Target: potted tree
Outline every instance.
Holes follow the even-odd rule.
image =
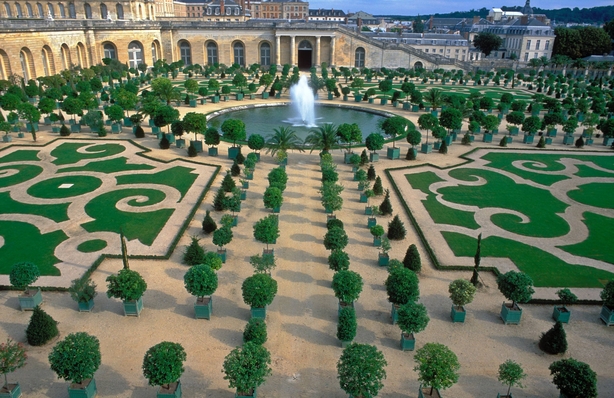
[[[94,374],[98,369],[101,363],[101,357],[99,340],[95,337],[84,332],[79,332],[70,334],[62,341],[54,346],[48,358],[51,368],[60,378],[71,382],[68,390],[70,398],[91,398],[96,396],[97,392],[96,383],[94,378]]]
[[[226,261],[227,252],[224,246],[231,242],[233,238],[233,233],[229,225],[223,225],[222,227],[213,232],[213,237],[212,241],[214,245],[218,246],[217,254],[221,258],[223,263],[227,262]]]
[[[274,244],[280,235],[278,223],[278,218],[274,215],[270,215],[266,217],[261,219],[255,223],[254,228],[254,238],[260,242],[266,244],[266,248],[263,252],[263,255],[274,255],[274,249],[269,250],[269,244]]]
[[[324,239],[324,245],[327,250],[343,250],[347,246],[348,242],[348,238],[346,233],[343,228],[339,227],[331,227],[326,233]]]
[[[373,246],[378,247],[382,246],[381,245],[381,238],[384,234],[385,232],[383,226],[379,225],[375,225],[375,226],[370,227],[370,233],[372,234],[373,238]]]
[[[28,287],[33,283],[37,281],[41,273],[35,264],[28,262],[20,262],[12,266],[9,276],[9,278],[11,285],[23,291],[23,294],[18,296],[21,310],[33,310],[34,308],[42,303],[42,295],[40,289],[32,290]]]
[[[550,372],[553,377],[553,384],[560,390],[560,398],[595,398],[598,396],[597,387],[597,374],[592,370],[588,364],[576,360],[572,358],[566,358],[552,363],[549,367]]]
[[[557,295],[561,301],[561,305],[555,305],[553,312],[553,319],[562,323],[569,323],[571,311],[566,306],[577,302],[578,297],[568,289],[564,288],[557,291]]]
[[[383,387],[383,381],[386,377],[386,373],[385,369],[387,363],[382,353],[375,346],[366,344],[351,343],[344,350],[337,364],[338,377],[341,389],[351,396],[356,398],[375,397]]]
[[[7,374],[12,372],[26,365],[27,355],[23,344],[15,342],[11,339],[7,339],[6,343],[0,344],[0,373],[4,375],[4,383],[0,391],[0,397],[15,398],[19,398],[21,395],[21,388],[19,383],[13,383],[9,384],[7,378]]]
[[[345,307],[340,310],[338,323],[337,330],[337,337],[341,342],[342,349],[348,346],[354,338],[356,334],[357,324],[355,310],[353,307]]]
[[[85,279],[84,278],[80,278],[72,281],[69,291],[72,299],[78,303],[78,308],[80,312],[90,312],[94,306],[94,298],[97,294],[96,289],[97,285],[89,278]]]
[[[378,265],[381,266],[386,266],[388,265],[390,260],[388,252],[391,250],[391,245],[389,239],[385,237],[381,239],[381,243],[379,247],[380,248],[380,252],[378,255]]]
[[[255,152],[253,152],[256,157],[256,161],[260,161],[260,155],[259,151],[264,148],[265,144],[265,140],[264,139],[261,135],[257,134],[251,134],[248,139],[248,147],[254,151]]]
[[[415,338],[414,334],[423,331],[429,323],[430,319],[428,315],[426,307],[422,304],[411,301],[408,302],[399,307],[397,311],[397,321],[402,333],[401,334],[400,346],[403,351],[413,351],[415,347]]]
[[[205,145],[209,146],[208,151],[209,156],[218,156],[218,148],[216,147],[220,142],[220,135],[218,131],[215,127],[209,127],[205,132],[204,138],[205,140]]]
[[[242,294],[244,302],[251,307],[251,317],[266,319],[266,307],[271,304],[277,292],[277,282],[269,275],[265,273],[258,273],[245,279],[242,285]]]
[[[608,326],[614,325],[614,280],[608,282],[600,294],[600,297],[603,301],[600,317],[604,323]]]
[[[279,213],[281,205],[283,204],[283,197],[282,192],[279,188],[270,186],[266,188],[263,196],[263,200],[265,208],[270,209],[275,213]]]
[[[442,344],[436,343],[427,343],[421,348],[417,350],[414,359],[417,363],[413,370],[418,372],[418,380],[422,383],[419,389],[418,398],[433,397],[441,397],[439,390],[449,388],[458,381],[458,371],[460,367],[457,356],[449,348]]]
[[[276,267],[275,258],[273,254],[266,253],[261,255],[255,255],[250,257],[250,263],[254,268],[254,273],[265,273],[270,276],[272,270]]]
[[[234,348],[225,358],[223,365],[224,379],[229,381],[229,388],[236,389],[235,397],[247,397],[256,398],[256,391],[259,386],[265,382],[267,376],[271,375],[271,360],[269,351],[263,346],[252,342],[246,342],[242,347]]]
[[[516,387],[523,388],[523,385],[521,384],[521,380],[526,377],[521,365],[512,360],[507,360],[499,366],[498,377],[498,381],[509,387],[506,395],[497,394],[497,398],[514,398],[510,391],[512,387]]]
[[[184,371],[183,362],[188,358],[182,344],[164,341],[155,345],[148,349],[144,357],[142,367],[144,376],[148,379],[149,386],[160,386],[157,394],[157,398],[178,398],[182,397],[180,378]]]
[[[464,323],[466,312],[464,306],[472,302],[476,291],[476,287],[468,281],[463,279],[459,279],[450,283],[449,287],[450,299],[452,300],[453,304],[451,311],[451,316],[453,323],[457,322]]]
[[[363,287],[363,281],[361,276],[356,272],[348,270],[341,270],[336,272],[332,280],[332,288],[336,297],[339,301],[339,314],[343,308],[348,307],[354,308],[354,302],[358,299]]]
[[[382,149],[385,142],[384,137],[379,133],[371,133],[366,137],[365,141],[365,145],[368,150],[371,151],[370,156],[370,162],[377,162],[379,159],[379,155],[376,151]]]
[[[251,318],[248,322],[244,330],[243,335],[243,343],[250,342],[255,344],[260,345],[264,344],[267,340],[267,331],[266,324],[264,319],[256,318]]]
[[[512,301],[512,304],[503,302],[500,316],[505,324],[519,324],[523,310],[518,305],[518,303],[524,303],[530,300],[534,292],[532,279],[525,273],[513,271],[508,271],[507,273],[499,275],[497,282],[499,290],[507,299]]]
[[[110,275],[106,278],[107,286],[107,296],[117,298],[122,300],[125,316],[133,315],[138,317],[143,308],[142,296],[147,288],[147,284],[139,273],[124,267],[117,275]]]
[[[210,319],[212,312],[212,295],[218,287],[218,277],[214,270],[207,264],[199,264],[191,267],[184,276],[184,284],[188,293],[197,297],[196,303],[194,304],[195,316],[196,319]]]
[[[387,150],[387,157],[392,160],[400,158],[400,149],[395,146],[396,135],[402,135],[406,134],[409,129],[416,129],[412,122],[405,118],[400,116],[394,116],[384,120],[381,127],[385,135],[389,136],[391,138],[393,145],[391,149],[390,146]]]
[[[395,324],[398,318],[398,308],[406,303],[416,301],[419,296],[419,284],[417,276],[414,272],[404,267],[394,267],[389,270],[389,275],[385,282],[389,302],[392,304],[391,315],[392,323]]]
[[[241,141],[246,139],[246,135],[245,124],[242,120],[236,119],[227,119],[221,124],[221,129],[225,138],[233,142],[233,146],[228,149],[228,159],[235,159],[240,151],[240,147],[236,146],[236,141]]]

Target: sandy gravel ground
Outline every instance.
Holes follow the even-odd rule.
[[[143,299],[145,307],[140,318],[124,317],[120,300],[106,298],[105,278],[121,268],[121,260],[105,260],[93,277],[100,290],[93,313],[79,313],[68,294],[44,292],[44,309],[58,321],[61,337],[81,330],[95,335],[101,340],[102,364],[96,375],[100,397],[153,397],[156,389],[148,385],[141,371],[143,355],[148,348],[162,341],[180,342],[188,353],[182,380],[184,397],[233,397],[221,372],[222,362],[230,350],[242,342],[241,333],[250,316],[248,307],[241,299],[241,282],[252,273],[248,258],[264,247],[252,238],[252,224],[268,213],[262,202],[267,173],[275,166],[270,157],[264,156],[259,163],[234,231],[234,239],[228,246],[228,260],[219,273],[219,287],[213,298],[214,314],[210,321],[193,319],[194,300],[183,287],[183,276],[188,267],[181,264],[182,253],[191,235],[200,235],[205,246],[212,251],[211,237],[201,236],[200,224],[224,173],[218,178],[169,261],[130,261],[131,268],[140,272],[149,285]],[[426,330],[417,335],[417,348],[428,342],[443,342],[457,354],[461,365],[459,382],[444,393],[446,397],[492,397],[507,390],[496,379],[498,365],[508,359],[519,361],[529,375],[523,389],[512,389],[514,397],[558,397],[558,392],[551,382],[547,365],[560,358],[572,357],[590,364],[597,373],[600,397],[614,397],[613,351],[614,329],[605,327],[598,318],[600,308],[596,306],[573,306],[572,321],[566,328],[570,349],[564,356],[551,356],[541,352],[537,346],[539,336],[552,326],[552,306],[525,305],[521,325],[505,326],[498,317],[503,299],[491,274],[482,274],[486,284],[468,307],[466,324],[453,324],[449,317],[451,304],[446,288],[453,279],[470,277],[469,273],[436,271],[431,265],[397,198],[393,196],[392,203],[409,231],[405,241],[393,243],[392,258],[402,258],[409,244],[417,243],[423,257],[423,271],[420,277],[421,301],[427,306],[431,320]],[[337,381],[336,364],[342,350],[336,337],[337,303],[331,288],[332,271],[327,268],[327,252],[322,244],[326,218],[318,197],[319,171],[317,155],[290,153],[288,169],[289,181],[280,216],[281,237],[275,247],[278,268],[272,274],[279,283],[278,295],[267,313],[269,340],[265,345],[271,352],[273,373],[258,391],[259,397],[346,397]],[[348,248],[352,268],[364,278],[364,289],[356,305],[359,329],[355,341],[376,345],[388,360],[387,377],[379,397],[418,397],[418,384],[412,353],[399,350],[400,329],[390,323],[390,308],[383,283],[387,275],[386,269],[377,266],[377,248],[373,247],[350,166],[339,164],[340,181],[345,186],[343,210],[338,213],[350,238]],[[67,397],[67,383],[57,379],[49,367],[47,357],[54,343],[41,347],[28,347],[28,365],[8,376],[10,381],[19,381],[26,397]],[[19,312],[16,292],[1,291],[0,296],[0,341],[8,337],[25,343],[25,329],[31,314]],[[468,148],[455,144],[448,155],[419,155],[419,162],[429,161],[441,165],[455,164]],[[200,155],[197,161],[222,164],[224,169],[230,166],[223,144],[218,159]],[[185,155],[184,150],[154,150],[152,156],[164,159]],[[385,168],[406,165],[405,161],[382,161],[375,165],[380,176]],[[141,144],[155,149],[156,142],[149,136]],[[335,161],[341,162],[340,152],[334,152]],[[41,133],[40,144],[50,138]],[[401,143],[403,157],[408,145]],[[390,218],[378,221],[385,226]],[[213,213],[217,221],[222,215]],[[126,132],[120,138],[130,137]]]

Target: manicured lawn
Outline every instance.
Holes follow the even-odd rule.
[[[74,197],[82,195],[94,191],[102,185],[102,181],[95,177],[81,175],[75,176],[66,175],[47,179],[33,185],[28,189],[27,193],[33,197],[45,199],[56,199]]]
[[[103,240],[99,239],[94,239],[92,240],[86,241],[82,243],[77,246],[77,250],[81,252],[86,253],[96,252],[103,249],[107,246],[107,242]]]
[[[25,214],[41,216],[52,220],[56,222],[62,222],[69,219],[67,214],[69,203],[53,204],[47,204],[43,205],[39,204],[31,204],[19,202],[12,199],[9,192],[0,192],[0,214]]]
[[[150,170],[155,167],[143,164],[128,163],[126,158],[122,157],[115,158],[106,160],[89,162],[88,164],[78,167],[67,167],[57,171],[60,173],[67,172],[90,171],[110,174],[123,171],[142,170]]]
[[[2,155],[3,152],[0,152],[0,163],[16,162],[21,161],[39,161],[38,155],[39,151],[37,150],[18,150],[3,156]]]
[[[589,235],[588,239],[578,244],[567,246],[561,246],[560,248],[572,254],[586,257],[614,264],[614,251],[612,248],[612,232],[614,229],[614,219],[590,212],[583,212],[584,222],[589,230]]]
[[[0,173],[9,173],[13,170],[17,170],[18,173],[1,178],[0,179],[0,188],[4,188],[19,184],[29,180],[37,176],[43,172],[43,168],[39,166],[32,165],[26,164],[21,165],[10,165],[0,166]]]
[[[101,158],[118,154],[126,150],[123,145],[112,143],[95,145],[89,148],[84,152],[79,152],[78,149],[92,144],[90,143],[77,143],[67,142],[69,143],[64,143],[50,152],[51,156],[58,158],[52,162],[58,166],[60,165],[73,164],[85,159],[90,159]]]
[[[580,203],[600,208],[614,209],[614,202],[612,199],[612,195],[614,192],[614,183],[587,183],[589,184],[580,185],[574,190],[568,191],[568,196],[572,199]],[[614,230],[614,221],[611,226]]]
[[[180,191],[182,199],[194,182],[196,178],[195,174],[191,173],[192,169],[184,167],[178,166],[152,174],[135,174],[118,176],[117,179],[119,185],[132,184],[159,184],[173,187]]]

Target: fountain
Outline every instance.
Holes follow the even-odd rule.
[[[302,75],[300,78],[298,83],[291,87],[290,92],[290,96],[292,101],[292,105],[299,116],[289,120],[293,126],[317,127],[315,120],[315,100],[312,88],[310,87],[306,76]]]

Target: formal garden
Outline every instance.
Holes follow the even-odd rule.
[[[398,396],[422,397],[535,396],[597,397],[614,388],[609,355],[614,323],[614,260],[607,247],[613,213],[607,199],[614,179],[612,78],[587,76],[579,69],[562,74],[541,70],[476,72],[337,68],[324,65],[305,74],[320,102],[365,108],[390,113],[371,132],[350,121],[313,127],[303,139],[292,126],[271,123],[268,133],[253,133],[241,119],[230,117],[218,125],[210,122],[213,113],[226,107],[288,100],[288,89],[300,79],[298,68],[282,67],[165,64],[134,70],[106,59],[104,65],[16,84],[1,81],[2,130],[6,136],[0,157],[2,285],[0,296],[6,314],[1,324],[0,371],[5,377],[1,393],[38,397],[148,396],[173,397]]]

